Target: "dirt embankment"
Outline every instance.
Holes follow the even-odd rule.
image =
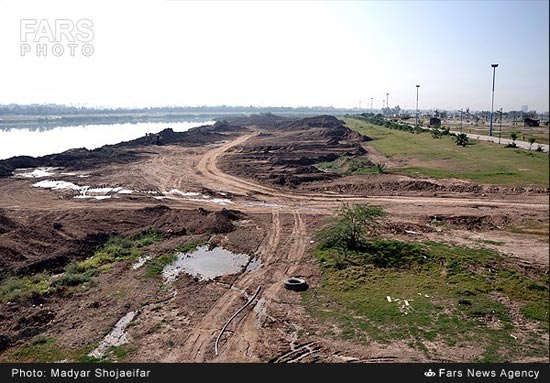
[[[231,210],[210,211],[202,208],[194,210],[176,210],[163,205],[158,205],[139,209],[118,209],[114,210],[92,209],[81,209],[72,211],[58,212],[19,214],[11,217],[4,211],[0,211],[0,277],[9,274],[29,274],[44,271],[59,271],[72,260],[85,258],[91,255],[96,248],[107,240],[110,235],[118,235],[129,236],[150,230],[159,232],[168,237],[181,237],[192,234],[219,233],[227,233],[233,229],[233,221],[242,217],[242,213]]]
[[[174,132],[170,127],[156,134],[149,134],[137,139],[112,145],[108,145],[92,150],[81,148],[70,149],[64,152],[39,157],[19,156],[0,161],[0,178],[12,176],[14,169],[21,168],[48,167],[61,167],[71,170],[77,170],[88,169],[107,164],[123,164],[139,160],[142,154],[147,151],[147,146],[154,145],[168,145],[173,144],[195,146],[226,140],[234,134],[247,129],[240,125],[223,121],[219,121],[213,125],[206,125],[194,128],[184,132]]]
[[[338,175],[326,173],[312,165],[325,161],[331,161],[343,155],[350,156],[362,155],[366,153],[360,143],[368,139],[346,127],[343,122],[332,116],[320,116],[305,119],[285,121],[263,126],[260,133],[240,145],[236,146],[226,153],[220,162],[220,169],[229,173],[243,177],[255,179],[269,184],[294,187],[304,182],[323,181],[339,177]]]
[[[326,192],[372,196],[383,195],[388,196],[408,195],[421,196],[440,196],[461,194],[484,198],[487,195],[493,195],[548,194],[548,188],[524,187],[507,187],[475,184],[471,182],[457,179],[440,180],[416,178],[392,174],[371,174],[367,175],[342,177],[328,182],[312,182],[301,187],[308,192]]]

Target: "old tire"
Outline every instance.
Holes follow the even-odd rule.
[[[284,287],[289,290],[298,291],[303,291],[307,289],[309,287],[307,283],[304,279],[293,277],[289,277],[291,278],[287,278],[284,282]]]

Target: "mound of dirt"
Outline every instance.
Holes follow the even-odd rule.
[[[43,271],[58,272],[74,259],[83,259],[91,255],[95,249],[107,241],[111,235],[130,236],[150,230],[161,232],[167,238],[189,234],[214,234],[231,232],[234,228],[234,221],[241,219],[244,214],[233,210],[209,211],[204,209],[190,210],[174,210],[163,204],[134,210],[123,209],[111,210],[94,209],[64,212],[35,213],[25,217],[8,217],[1,212],[0,221],[7,230],[0,234],[0,276],[9,273],[24,274],[35,273]]]
[[[337,179],[331,182],[313,183],[304,186],[308,191],[321,192],[335,192],[343,194],[368,195],[402,195],[431,196],[449,193],[459,193],[476,195],[482,197],[486,194],[504,194],[511,195],[528,193],[533,194],[543,194],[548,193],[548,188],[520,187],[515,187],[511,188],[485,185],[481,185],[462,180],[440,180],[417,178],[392,174],[368,174],[370,175],[352,176]]]
[[[295,187],[303,183],[332,180],[340,176],[322,171],[312,165],[321,162],[332,161],[341,156],[354,156],[363,155],[367,153],[361,145],[362,141],[369,139],[350,130],[343,122],[332,116],[320,116],[308,118],[289,120],[261,126],[261,132],[241,145],[235,147],[221,159],[220,166],[226,172],[281,186]]]
[[[0,234],[2,234],[9,231],[15,227],[16,225],[13,221],[6,216],[4,210],[0,208]]]
[[[456,228],[471,230],[486,230],[493,229],[505,226],[511,222],[511,217],[504,215],[444,215],[431,215],[423,218],[423,221],[427,223],[434,224],[442,223],[450,225]]]

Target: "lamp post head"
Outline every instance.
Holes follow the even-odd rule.
[[[421,87],[419,86],[421,85],[416,85],[417,88]]]
[[[498,67],[499,64],[491,64],[491,67],[495,68]]]

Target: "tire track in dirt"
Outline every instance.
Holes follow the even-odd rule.
[[[464,197],[460,198],[381,196],[368,197],[349,194],[340,194],[331,196],[326,194],[310,193],[303,193],[299,194],[283,191],[225,173],[217,167],[217,160],[228,150],[245,142],[259,133],[254,133],[241,136],[205,153],[199,162],[198,169],[206,179],[211,181],[218,187],[230,187],[242,194],[254,196],[275,203],[282,201],[287,203],[292,202],[323,203],[325,207],[332,207],[337,201],[411,204],[455,206],[463,206],[483,204],[489,206],[509,206],[529,208],[541,208],[548,209],[547,203],[540,204],[534,203],[526,203],[519,201],[506,201]]]
[[[203,362],[213,357],[214,342],[218,332],[225,322],[243,302],[243,291],[253,292],[263,281],[270,271],[263,267],[254,273],[244,273],[233,283],[234,287],[227,290],[193,328],[181,347],[175,348],[170,354],[166,356],[163,362]],[[281,222],[279,216],[279,211],[275,210],[272,213],[272,224],[266,236],[256,252],[263,262],[269,263],[268,257],[275,253],[280,241],[281,229]],[[235,322],[230,325],[220,344],[220,354],[224,354],[224,339],[231,336],[231,329],[251,312],[246,310],[236,318]],[[242,343],[238,343],[237,347],[241,349]]]
[[[254,273],[248,275],[253,280],[263,279],[264,292],[261,296],[263,315],[275,320],[278,324],[286,322],[284,317],[275,318],[267,313],[268,310],[286,313],[289,309],[281,301],[281,295],[284,291],[283,281],[292,265],[300,262],[305,255],[307,234],[304,222],[299,211],[291,210],[293,221],[293,227],[286,243],[282,243],[283,249],[274,245],[271,249],[266,249],[263,267],[264,270],[261,277]],[[260,314],[256,310],[252,310],[238,319],[232,326],[233,334],[226,336],[225,343],[220,354],[219,361],[232,362],[247,360],[252,361],[258,361],[258,355],[266,353],[273,345],[272,336],[265,332],[274,330],[265,329],[261,323],[264,318],[259,318]],[[299,360],[313,354],[320,347],[315,347],[291,358],[288,360]],[[278,219],[278,214],[274,216],[274,221]]]

